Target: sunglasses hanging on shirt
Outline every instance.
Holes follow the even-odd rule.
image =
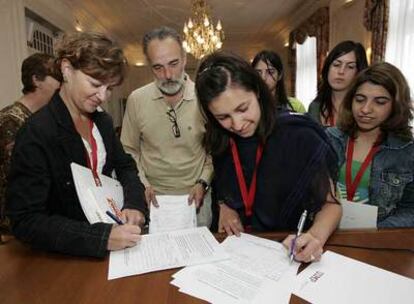
[[[177,123],[177,116],[175,111],[172,107],[167,113],[168,117],[172,124],[172,132],[173,130],[174,137],[179,138],[181,135],[179,127]]]

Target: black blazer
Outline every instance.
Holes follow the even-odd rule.
[[[33,115],[17,134],[8,181],[7,200],[6,210],[12,224],[12,230],[16,237],[38,248],[76,255],[81,255],[101,257],[105,255],[108,239],[112,225],[103,223],[89,224],[82,210],[75,188],[70,167],[71,161],[87,167],[85,147],[80,136],[77,132],[68,110],[57,92],[49,104]],[[131,156],[125,153],[119,140],[114,132],[112,120],[107,113],[95,111],[92,115],[92,119],[98,128],[103,139],[107,154],[103,174],[110,176],[113,169],[124,190],[124,208],[136,209],[142,211],[147,217],[148,212],[145,201],[144,188],[138,177],[135,163]]]

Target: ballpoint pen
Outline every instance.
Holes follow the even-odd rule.
[[[307,215],[307,210],[304,210],[299,220],[297,228],[297,232],[295,238],[293,239],[292,240],[290,254],[290,262],[291,264],[294,258],[294,254],[296,245],[296,241],[298,237],[302,234],[303,230]]]
[[[106,211],[106,214],[114,220],[118,225],[122,225],[124,224],[120,218],[119,218],[111,212],[110,211]]]

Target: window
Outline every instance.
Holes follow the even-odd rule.
[[[56,38],[61,32],[58,28],[53,25],[38,15],[26,8],[25,10],[26,28],[28,52],[30,54],[37,52],[45,53],[50,55],[54,55],[54,43]]]
[[[51,35],[49,35],[43,31],[36,29],[33,33],[31,44],[29,46],[42,53],[45,53],[50,55],[54,55],[53,43],[53,39]]]
[[[411,96],[414,97],[414,27],[414,0],[390,0],[388,33],[385,57],[385,61],[392,63],[400,69],[408,81],[411,91]]]
[[[296,44],[296,57],[297,61],[296,68],[296,96],[304,105],[307,110],[312,100],[316,97],[317,91],[317,56],[316,52],[317,46],[315,37],[308,37],[303,44]]]

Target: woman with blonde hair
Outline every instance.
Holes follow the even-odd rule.
[[[135,163],[131,157],[125,153],[113,128],[111,117],[101,109],[100,105],[108,99],[113,88],[121,84],[126,71],[126,61],[122,51],[115,43],[103,35],[95,33],[78,33],[65,36],[57,52],[57,67],[62,75],[63,81],[60,91],[57,91],[48,105],[33,115],[17,137],[10,172],[7,199],[7,210],[15,236],[37,248],[69,254],[102,257],[110,250],[116,250],[134,246],[140,238],[140,226],[144,223],[147,212],[143,186],[138,178]],[[124,208],[120,214],[125,225],[115,225],[103,223],[89,224],[82,210],[75,188],[70,167],[72,162],[88,167],[95,173],[100,173],[110,176],[114,170],[124,190]]]

